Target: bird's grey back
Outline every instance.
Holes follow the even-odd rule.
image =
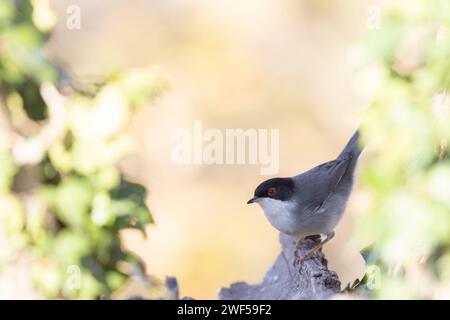
[[[322,164],[311,169],[303,173],[293,177],[294,183],[296,190],[296,196],[295,201],[298,209],[295,218],[297,230],[300,234],[315,234],[332,232],[341,218],[352,189],[354,172],[361,150],[359,146],[359,132],[356,131],[336,159]]]
[[[352,188],[353,176],[358,158],[362,150],[359,146],[359,134],[358,129],[352,136],[346,145],[336,159],[322,164],[294,177],[293,178],[296,186],[299,190],[299,197],[297,201],[302,208],[313,211],[318,209],[332,194],[337,193],[346,200],[349,196]]]

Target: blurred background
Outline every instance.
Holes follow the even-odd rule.
[[[280,251],[277,232],[269,224],[259,207],[246,205],[256,186],[269,177],[260,175],[260,165],[176,165],[171,160],[172,134],[176,129],[185,128],[191,131],[194,120],[201,120],[205,128],[280,128],[280,172],[275,176],[291,176],[335,157],[361,122],[362,114],[380,86],[380,71],[375,68],[358,69],[362,62],[360,45],[368,32],[381,33],[371,21],[377,13],[372,9],[390,7],[387,1],[356,0],[341,2],[320,0],[250,1],[218,1],[72,0],[44,1],[33,1],[35,6],[51,7],[55,15],[42,13],[41,21],[54,22],[51,33],[45,43],[45,51],[65,72],[82,84],[95,82],[119,71],[140,68],[148,71],[157,79],[156,83],[165,83],[163,93],[132,114],[124,129],[133,142],[133,151],[116,162],[123,178],[146,187],[148,193],[144,200],[150,210],[154,224],[146,225],[147,238],[140,230],[120,229],[121,246],[141,258],[146,266],[146,272],[162,280],[165,275],[176,276],[182,295],[212,299],[216,298],[219,288],[236,281],[259,282]],[[324,248],[331,269],[339,274],[343,287],[364,275],[364,260],[359,252],[370,240],[353,241],[354,220],[358,218],[358,213],[369,206],[367,192],[356,186],[345,215],[337,230],[336,238]],[[3,273],[2,297],[26,298],[39,296],[29,284],[17,285],[18,275],[11,269]],[[119,298],[136,294],[147,295],[149,290],[131,277],[113,293]],[[80,9],[81,24],[79,29],[67,28],[68,6],[76,4]],[[102,113],[101,122],[107,123],[116,121],[116,109]],[[360,166],[364,166],[364,155]]]
[[[178,277],[182,294],[202,298],[215,298],[219,288],[239,280],[258,282],[279,254],[278,234],[269,224],[258,206],[247,206],[246,202],[258,184],[269,177],[260,176],[258,165],[176,165],[169,158],[174,143],[169,137],[178,127],[192,131],[193,120],[202,120],[204,128],[280,128],[280,176],[293,175],[335,157],[358,124],[357,110],[361,107],[361,99],[354,91],[350,56],[355,42],[366,29],[367,1],[348,1],[344,4],[327,1],[132,1],[58,1],[54,4],[61,17],[69,4],[78,3],[81,9],[82,25],[81,30],[67,30],[64,19],[60,19],[50,41],[50,49],[54,55],[80,77],[96,76],[120,68],[130,67],[157,66],[161,75],[170,83],[170,89],[152,106],[145,108],[134,118],[130,130],[138,144],[136,154],[121,163],[127,175],[145,185],[149,191],[148,203],[156,223],[150,227],[148,240],[144,240],[138,232],[124,232],[126,246],[144,258],[149,272],[160,277],[167,274]],[[363,274],[363,260],[359,257],[357,248],[347,248],[352,222],[353,200],[335,239],[326,249],[332,269],[337,270],[344,284]]]

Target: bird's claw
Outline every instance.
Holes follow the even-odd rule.
[[[308,252],[302,257],[301,258],[299,252],[297,249],[294,253],[294,267],[301,266],[302,266],[303,262],[314,257],[314,256],[317,251],[318,250],[311,250]]]
[[[295,257],[293,263],[293,265],[295,268],[300,265],[301,258],[297,257]]]
[[[303,261],[303,259],[295,257],[297,258],[294,259],[294,263],[293,264],[295,268],[300,267],[302,265]]]

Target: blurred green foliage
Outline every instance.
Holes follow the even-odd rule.
[[[450,2],[446,0],[385,1],[381,9],[380,29],[369,30],[364,53],[361,60],[363,68],[374,70],[371,77],[374,99],[367,111],[362,127],[363,139],[368,145],[368,155],[362,175],[362,188],[366,193],[369,200],[368,210],[357,220],[356,237],[360,242],[374,241],[366,262],[370,270],[376,270],[378,275],[368,285],[370,295],[379,298],[450,298],[450,152],[448,148],[450,141],[450,100],[448,95],[450,87]]]
[[[0,239],[3,248],[0,254],[0,275],[5,266],[12,265],[25,256],[30,262],[29,271],[39,296],[47,298],[89,298],[107,297],[122,285],[131,271],[140,263],[135,256],[123,250],[118,233],[123,228],[138,228],[145,233],[144,226],[151,222],[151,215],[145,203],[146,191],[143,186],[126,181],[118,168],[118,162],[132,150],[132,140],[123,132],[133,114],[140,106],[151,101],[163,91],[165,86],[150,69],[118,72],[106,79],[104,83],[88,93],[62,86],[63,81],[67,87],[67,74],[48,59],[45,49],[52,13],[47,1],[7,1],[0,1]]]

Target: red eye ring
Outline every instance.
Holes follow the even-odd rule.
[[[277,191],[275,187],[270,187],[268,190],[267,194],[271,197],[275,196],[277,193]]]

